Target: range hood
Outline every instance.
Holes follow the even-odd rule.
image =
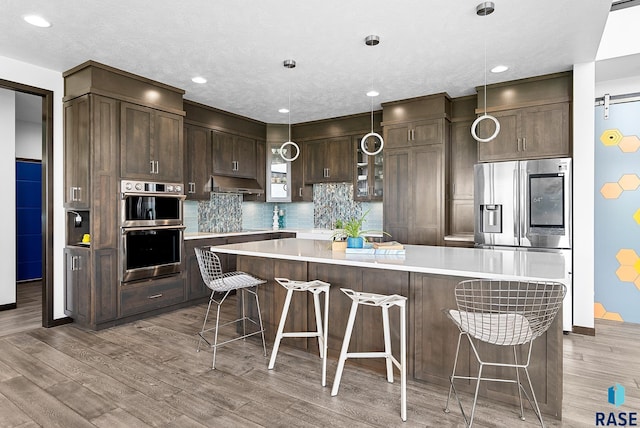
[[[205,187],[205,191],[227,193],[252,194],[263,194],[264,191],[257,181],[256,179],[233,177],[217,175],[212,175],[210,179]]]

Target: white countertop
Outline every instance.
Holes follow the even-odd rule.
[[[297,233],[297,230],[293,229],[280,229],[276,230],[270,229],[257,229],[253,230],[246,230],[231,232],[189,232],[184,234],[184,239],[187,240],[197,239],[216,238],[234,236],[247,235],[258,234],[273,233],[282,232]]]
[[[405,245],[406,255],[347,254],[343,252],[332,252],[328,241],[290,238],[273,240],[224,245],[212,247],[214,251],[222,253],[352,266],[477,278],[516,280],[553,280],[567,282],[571,264],[571,251],[559,253],[486,249]]]

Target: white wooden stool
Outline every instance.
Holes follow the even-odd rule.
[[[329,296],[330,284],[319,280],[307,281],[300,281],[290,280],[286,278],[274,278],[278,283],[288,290],[287,292],[269,364],[268,369],[273,370],[280,343],[283,337],[318,337],[319,354],[322,359],[322,386],[326,386],[327,345]],[[294,291],[301,291],[313,293],[316,323],[316,332],[283,332],[292,297]],[[319,294],[324,292],[324,324],[321,315]]]
[[[399,295],[385,295],[353,291],[352,289],[340,288],[344,293],[353,300],[344,337],[331,394],[333,396],[337,395],[346,358],[386,358],[387,378],[388,382],[393,383],[393,364],[400,370],[401,380],[401,419],[406,422],[406,304],[407,298]],[[385,348],[384,352],[347,352],[359,304],[378,307],[382,308],[383,329]],[[398,306],[400,310],[400,340],[401,344],[400,361],[393,357],[391,347],[391,341],[389,325],[389,310],[390,306]]]

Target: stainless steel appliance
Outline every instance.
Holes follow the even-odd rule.
[[[567,249],[571,249],[571,158],[566,158],[547,159],[476,164],[474,168],[474,205],[475,217],[474,238],[477,246],[498,246]]]
[[[180,272],[182,258],[183,226],[158,226],[156,227],[122,228],[121,248],[120,252],[121,264],[121,281],[125,282],[174,274]]]
[[[121,227],[137,227],[171,225],[183,225],[183,202],[186,198],[181,184],[169,183],[158,183],[123,180],[121,184]]]
[[[179,273],[181,269],[183,241],[183,204],[185,197],[181,183],[160,183],[123,180],[121,184],[121,213],[120,224],[121,230],[120,255],[121,281],[125,282]]]

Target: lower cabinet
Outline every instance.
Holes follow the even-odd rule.
[[[137,282],[123,283],[120,287],[119,298],[120,316],[124,317],[144,312],[148,312],[175,304],[183,302],[185,298],[184,293],[184,280],[181,274],[169,277]]]
[[[74,318],[77,322],[85,324],[90,322],[91,312],[91,293],[90,280],[91,276],[90,267],[90,249],[78,247],[67,247],[64,249],[65,271],[65,294],[64,311],[66,315]]]
[[[187,286],[186,288],[187,294],[186,298],[190,300],[208,296],[212,293],[202,279],[195,251],[196,247],[212,246],[217,245],[222,245],[227,243],[225,238],[208,238],[204,239],[185,240],[185,252],[184,256]],[[218,254],[223,271],[228,271],[227,254]]]

